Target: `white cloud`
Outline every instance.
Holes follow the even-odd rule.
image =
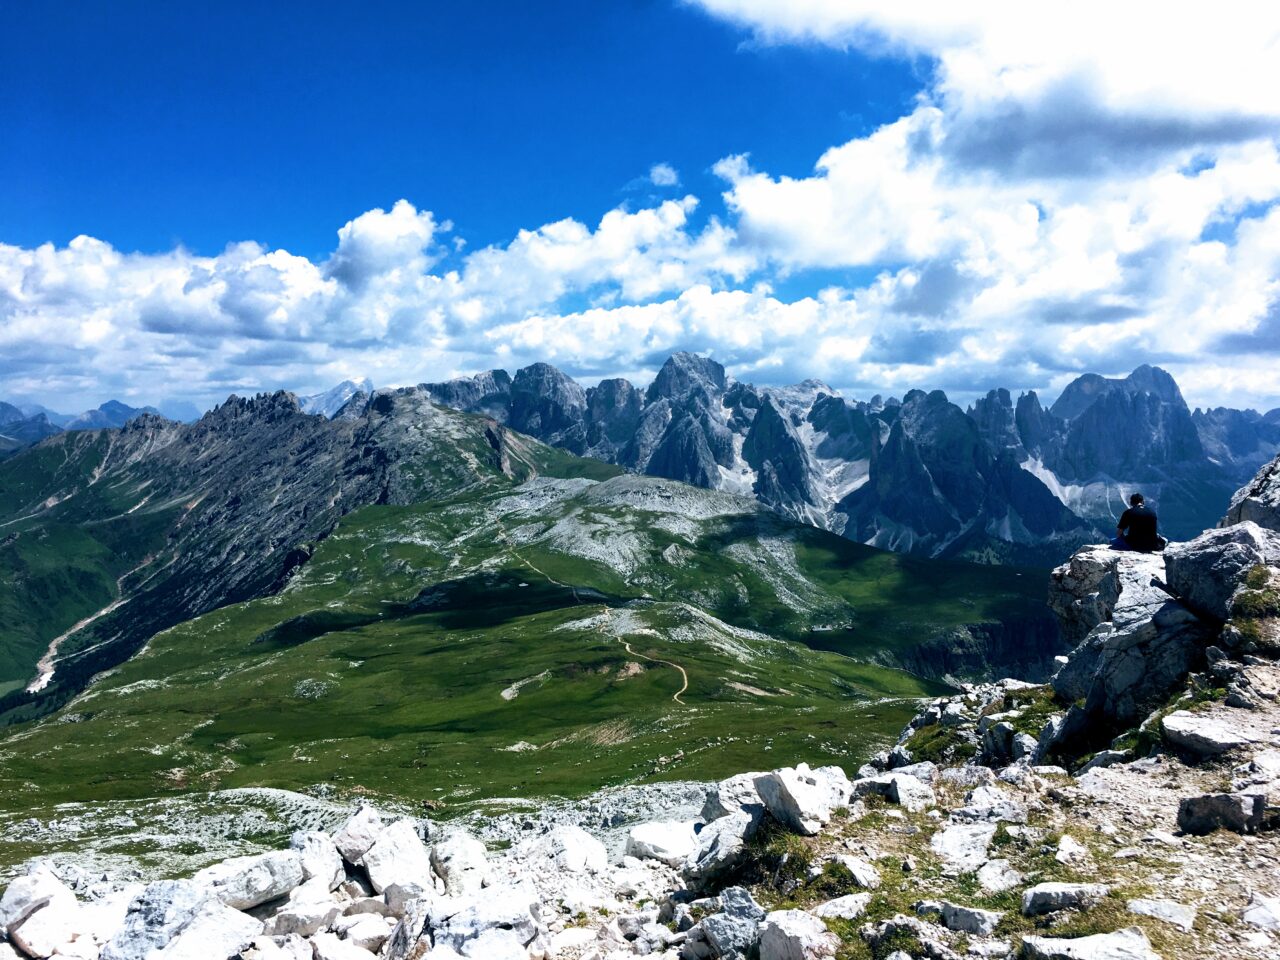
[[[781,176],[753,166],[750,156],[723,157],[713,168],[725,183],[725,216],[707,216],[693,195],[608,211],[593,225],[568,218],[517,232],[508,244],[467,252],[447,223],[405,201],[362,214],[340,228],[334,253],[320,262],[246,241],[208,258],[180,249],[157,255],[126,254],[85,236],[62,248],[0,246],[0,366],[7,390],[49,402],[185,395],[208,401],[230,392],[282,385],[311,390],[366,373],[381,384],[418,382],[490,366],[549,360],[587,377],[651,372],[667,351],[709,351],[742,378],[774,383],[814,375],[859,393],[937,386],[963,396],[999,384],[1055,391],[1081,368],[1116,374],[1147,360],[1170,368],[1193,403],[1279,404],[1274,372],[1280,339],[1280,9],[1253,5],[1164,6],[1154,15],[1138,4],[991,4],[696,0],[707,12],[743,25],[762,43],[805,42],[925,59],[930,80],[907,116],[823,153],[808,176]],[[785,301],[772,292],[781,281],[801,290],[811,270],[873,270],[873,282]],[[660,162],[638,184],[678,188],[677,170]]]
[[[649,173],[649,180],[654,186],[663,187],[674,187],[680,184],[679,174],[673,166],[665,162],[660,162],[651,167]]]

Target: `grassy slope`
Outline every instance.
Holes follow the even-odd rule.
[[[901,698],[932,694],[940,688],[902,673],[773,637],[838,639],[843,653],[868,656],[944,625],[1024,611],[1032,594],[1015,586],[996,590],[997,570],[932,565],[875,551],[753,511],[690,521],[679,502],[665,513],[597,503],[587,489],[566,487],[541,500],[495,487],[433,505],[365,508],[345,520],[283,595],[222,609],[168,631],[52,720],[21,730],[1,746],[0,807],[74,799],[137,797],[196,788],[260,785],[299,788],[322,782],[390,797],[440,801],[451,807],[504,795],[578,794],[628,780],[718,776],[771,765],[773,757],[850,763],[893,738],[912,710]],[[676,703],[683,677],[670,665],[676,662],[688,672],[689,688]],[[530,677],[513,700],[501,691]],[[841,630],[813,630],[844,621]]]

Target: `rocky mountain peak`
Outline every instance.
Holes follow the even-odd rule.
[[[727,381],[724,367],[712,359],[687,352],[676,352],[666,360],[648,390],[646,399],[650,404],[661,398],[675,399],[683,396],[696,386],[701,386],[717,395],[725,392]]]

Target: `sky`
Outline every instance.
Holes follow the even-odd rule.
[[[939,387],[961,403],[998,385],[1053,396],[1081,371],[1120,375],[1147,361],[1172,371],[1192,405],[1280,407],[1280,6],[1238,2],[1145,4],[820,0],[474,0],[468,3],[52,3],[0,6],[0,396],[75,412],[114,397],[134,404],[191,401],[203,408],[228,396],[281,387],[312,394],[350,377],[389,387],[546,360],[587,383],[612,375],[645,382],[674,349],[713,355],[737,378],[764,385],[817,377],[853,397]]]

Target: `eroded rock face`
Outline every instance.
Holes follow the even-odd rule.
[[[1115,730],[1142,720],[1203,658],[1203,652],[1213,634],[1212,628],[1164,590],[1165,566],[1162,555],[1146,555],[1092,547],[1078,552],[1072,561],[1054,571],[1050,591],[1051,604],[1063,618],[1064,631],[1077,633],[1096,616],[1101,616],[1051,682],[1056,692],[1066,703],[1085,699],[1084,711],[1094,722]]]
[[[1231,613],[1231,600],[1247,574],[1255,565],[1280,565],[1280,533],[1265,529],[1252,521],[1243,521],[1225,528],[1208,531],[1193,540],[1171,546],[1165,553],[1168,585],[1193,609],[1220,620],[1227,620]]]
[[[1280,531],[1280,455],[1262,468],[1251,482],[1236,493],[1222,522],[1223,527],[1250,521],[1272,531]]]

